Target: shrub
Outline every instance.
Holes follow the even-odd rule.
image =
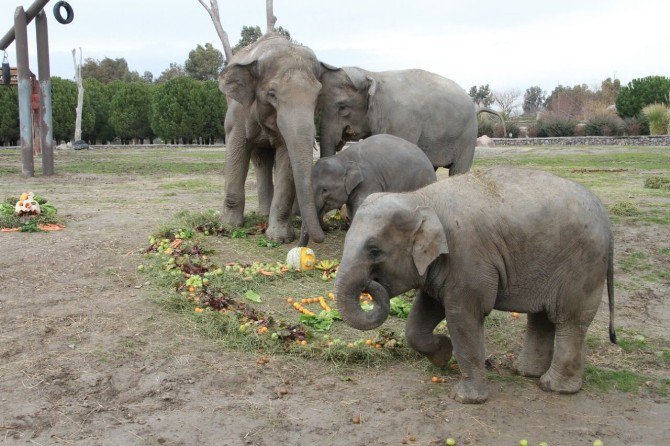
[[[670,190],[670,178],[666,178],[658,176],[651,176],[646,179],[644,183],[644,188],[657,189],[666,189]]]
[[[484,117],[480,115],[478,118],[478,137],[485,135],[490,137],[494,137],[494,122],[488,117]]]
[[[586,125],[581,123],[579,124],[577,124],[574,129],[574,135],[577,136],[586,136]]]
[[[629,201],[620,201],[609,207],[609,213],[619,216],[636,216],[640,214],[640,211],[635,204]]]
[[[638,115],[643,108],[647,105],[655,103],[668,103],[668,92],[670,89],[670,79],[662,76],[649,76],[644,78],[633,79],[627,86],[620,89],[617,95],[616,102],[616,107],[620,116],[624,117],[630,117]]]
[[[553,115],[547,115],[542,117],[542,121],[539,121],[540,128],[538,137],[559,137],[574,136],[574,129],[577,123],[576,121],[570,118]]]
[[[512,122],[506,122],[505,125],[507,134],[505,134],[502,124],[498,122],[493,127],[493,133],[494,137],[498,138],[502,138],[511,137],[508,135],[512,134],[511,138],[518,138],[520,134],[520,128],[516,123]]]
[[[623,134],[625,123],[620,117],[610,113],[597,115],[592,118],[586,123],[585,130],[586,135],[591,136],[619,136]]]
[[[646,116],[649,122],[650,135],[659,135],[666,134],[668,130],[668,126],[670,123],[670,118],[667,105],[656,103],[643,107],[642,114]]]
[[[534,138],[539,136],[540,131],[540,127],[538,122],[528,125],[527,130],[527,134],[529,138]]]

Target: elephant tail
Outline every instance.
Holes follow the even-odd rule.
[[[502,115],[496,111],[488,108],[483,107],[478,109],[477,114],[478,115],[481,113],[488,113],[492,115],[497,116],[500,120],[503,127],[504,138],[505,137],[507,137],[506,125],[505,123]]]
[[[607,283],[607,287],[609,306],[609,337],[611,342],[615,344],[617,343],[616,334],[614,327],[614,293],[613,270],[614,270],[613,263],[613,237],[610,233],[610,241],[608,255]]]

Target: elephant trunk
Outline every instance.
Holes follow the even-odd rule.
[[[318,243],[324,241],[324,234],[318,219],[316,208],[314,202],[311,180],[311,174],[313,163],[313,151],[315,131],[314,122],[314,111],[313,107],[307,107],[295,108],[282,112],[278,109],[277,118],[277,125],[286,145],[288,152],[292,169],[297,198],[304,227],[311,238]]]
[[[335,280],[335,289],[338,309],[344,321],[349,325],[360,330],[370,330],[378,327],[388,318],[390,306],[390,297],[384,286],[368,277],[367,268],[362,268],[359,264],[352,267],[340,267]],[[373,309],[367,312],[361,308],[359,297],[362,292],[368,292],[373,298]]]
[[[322,123],[320,131],[320,157],[322,158],[334,155],[341,143],[343,128],[339,125],[333,124],[329,124],[324,120]]]

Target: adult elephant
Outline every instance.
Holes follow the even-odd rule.
[[[539,385],[545,390],[566,393],[578,392],[582,384],[584,365],[586,332],[600,305],[605,281],[608,289],[610,314],[610,341],[617,342],[613,326],[613,238],[606,208],[596,196],[581,185],[545,172],[501,167],[446,179],[413,192],[372,194],[367,198],[359,209],[346,236],[342,258],[335,282],[336,298],[343,319],[353,327],[364,330],[377,328],[388,317],[390,297],[418,288],[405,330],[407,343],[439,366],[446,366],[453,350],[461,370],[461,379],[451,392],[454,399],[466,403],[481,403],[489,397],[485,380],[484,319],[493,309],[528,313],[526,337],[515,367],[523,375],[540,377]],[[374,306],[369,312],[360,308],[359,295],[365,290],[373,296]],[[434,334],[435,327],[446,318],[451,338]]]
[[[222,219],[224,223],[234,226],[243,225],[245,201],[245,183],[250,160],[254,160],[257,175],[260,212],[269,214],[269,223],[266,233],[268,238],[284,243],[294,240],[294,231],[290,220],[293,201],[297,194],[300,212],[307,231],[313,240],[320,242],[324,237],[316,212],[312,192],[311,179],[312,157],[315,133],[314,112],[321,89],[320,77],[326,69],[321,66],[311,49],[292,43],[279,34],[269,34],[234,55],[219,77],[219,87],[227,96],[229,106],[225,118],[227,156],[225,170],[225,201]],[[273,164],[276,170],[273,185]]]
[[[486,109],[477,110],[472,100],[461,87],[452,81],[436,74],[417,69],[395,71],[373,72],[356,67],[345,67],[326,71],[322,79],[323,86],[319,102],[321,112],[320,143],[322,157],[333,155],[349,139],[360,139],[372,135],[385,133],[400,137],[420,147],[427,155],[434,167],[448,167],[451,175],[468,172],[473,160],[478,128],[477,114],[481,112],[492,113],[500,117],[496,112]]]

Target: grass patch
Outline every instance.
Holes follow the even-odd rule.
[[[645,179],[644,186],[645,188],[654,189],[665,189],[670,190],[670,178],[668,178],[657,176],[652,176]]]
[[[641,213],[637,205],[629,201],[619,201],[609,207],[609,212],[614,215],[619,216],[628,217],[632,217],[640,215]]]
[[[614,370],[588,365],[585,368],[585,381],[589,384],[594,386],[600,390],[605,392],[609,392],[614,390],[626,393],[637,393],[641,387],[649,380],[646,377],[627,370]]]

